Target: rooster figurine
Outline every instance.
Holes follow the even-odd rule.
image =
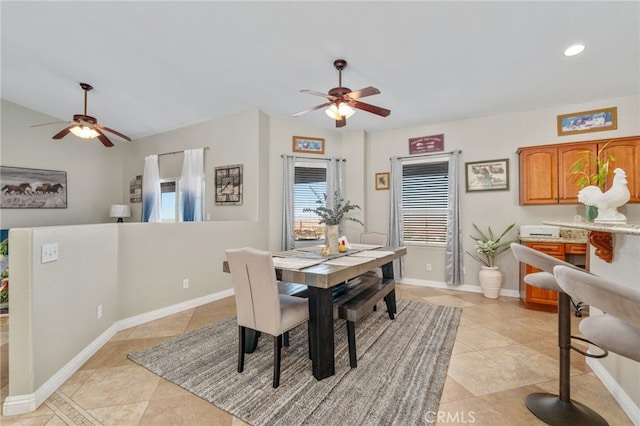
[[[627,184],[626,174],[622,168],[615,168],[613,183],[610,189],[603,193],[598,186],[587,186],[578,192],[578,201],[586,205],[596,206],[598,209],[598,215],[595,219],[596,222],[626,222],[626,216],[618,212],[617,208],[628,202],[630,198],[630,193]]]

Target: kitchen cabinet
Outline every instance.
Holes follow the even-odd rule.
[[[603,151],[605,156],[611,155],[615,158],[614,162],[610,163],[611,170],[606,183],[605,189],[611,188],[613,178],[613,169],[617,168],[621,168],[626,172],[626,176],[631,197],[629,203],[640,203],[640,136],[637,137],[624,138],[612,142],[605,147]]]
[[[531,273],[539,272],[540,270],[524,263],[520,263],[520,298],[525,308],[550,312],[557,312],[558,295],[555,291],[541,289],[524,283],[524,276]],[[583,267],[585,262],[581,261],[586,253],[586,244],[555,242],[541,242],[521,241],[521,243],[533,249],[573,264],[579,264]]]
[[[579,189],[577,184],[578,176],[571,174],[571,166],[577,160],[584,157],[587,151],[594,155],[607,144],[604,150],[605,155],[613,155],[617,161],[610,163],[611,171],[604,191],[610,188],[613,177],[613,169],[619,167],[625,170],[631,195],[630,202],[640,202],[640,136],[627,137],[561,144],[524,147],[518,149],[520,173],[520,205],[557,204],[578,204],[577,193]],[[590,164],[588,174],[596,173],[595,165]]]

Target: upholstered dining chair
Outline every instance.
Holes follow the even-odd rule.
[[[280,374],[281,352],[283,344],[283,335],[297,326],[309,320],[308,299],[279,293],[273,260],[270,252],[262,251],[251,248],[227,249],[226,254],[232,279],[235,295],[239,336],[238,372],[242,372],[244,368],[245,342],[246,329],[248,328],[274,336],[273,388],[278,388],[280,381]]]
[[[367,233],[361,233],[360,240],[360,244],[366,244],[386,246],[388,245],[388,235],[384,233],[372,232]],[[382,268],[377,268],[372,271],[374,271],[378,277],[382,277]],[[374,311],[376,308],[374,305]]]
[[[383,233],[370,232],[368,233],[361,233],[360,240],[360,244],[367,244],[387,246],[388,244],[388,235]]]
[[[513,243],[509,246],[517,260],[523,263],[528,264],[541,271],[525,275],[524,280],[527,284],[543,289],[558,292],[558,335],[559,357],[559,395],[547,393],[532,393],[526,396],[525,405],[537,418],[550,425],[605,425],[609,424],[600,415],[590,408],[570,398],[570,354],[571,348],[586,356],[597,358],[604,357],[607,353],[595,355],[587,353],[571,345],[571,338],[587,341],[584,339],[571,336],[571,297],[561,289],[553,273],[555,267],[560,265],[573,270],[579,270],[579,268],[569,263],[544,253],[517,243]]]
[[[633,360],[640,362],[640,291],[619,284],[585,272],[557,265],[554,269],[554,274],[561,288],[567,293],[603,311],[603,315],[595,315],[581,320],[579,326],[580,330],[585,337],[602,348]]]

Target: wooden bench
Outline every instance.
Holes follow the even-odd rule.
[[[393,320],[396,313],[395,290],[395,280],[393,279],[378,277],[375,272],[369,272],[349,281],[347,291],[334,300],[334,316],[347,320],[347,335],[349,348],[350,362],[350,366],[353,368],[357,367],[357,359],[355,337],[355,322],[372,311],[377,303],[384,299],[387,307],[389,317]]]

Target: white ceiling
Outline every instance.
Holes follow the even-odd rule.
[[[365,2],[361,1],[235,2],[150,2],[17,2],[1,1],[2,34],[2,98],[66,121],[83,111],[83,93],[78,84],[83,81],[95,86],[88,99],[88,114],[97,117],[100,123],[137,138],[256,108],[275,118],[295,121],[319,128],[334,129],[334,123],[320,110],[292,119],[292,114],[324,102],[323,98],[298,92],[303,88],[325,92],[339,84],[333,60],[344,57],[349,63],[343,74],[343,85],[355,90],[372,85],[382,93],[362,100],[392,110],[387,119],[359,110],[343,130],[377,131],[638,94],[640,83],[640,2],[589,1],[545,2]],[[561,52],[575,41],[586,44],[586,51],[574,58],[565,58]],[[64,125],[52,125],[52,134]]]

